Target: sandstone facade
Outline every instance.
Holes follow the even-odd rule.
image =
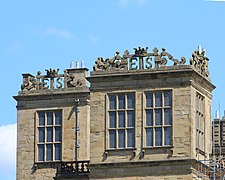
[[[117,51],[114,58],[105,60],[98,58],[94,66],[94,70],[87,79],[87,68],[66,69],[63,74],[58,74],[58,70],[48,70],[46,75],[42,75],[39,71],[36,76],[28,74],[23,74],[22,90],[14,97],[17,101],[18,132],[17,147],[17,179],[97,179],[135,179],[139,180],[150,179],[174,180],[179,179],[187,180],[192,179],[208,179],[210,175],[208,167],[209,157],[211,150],[211,145],[208,140],[211,136],[211,117],[212,91],[215,87],[209,80],[207,59],[204,55],[196,51],[191,60],[191,65],[185,65],[185,57],[178,61],[164,50],[160,55],[155,47],[154,53],[147,53],[147,49],[135,49],[135,55],[130,55],[127,50],[122,58]],[[40,119],[38,112],[62,112],[61,134],[53,134],[53,140],[58,136],[62,137],[60,142],[49,142],[48,119],[45,119],[45,125],[40,125]],[[159,91],[163,103],[168,101],[166,105],[147,107],[147,94],[152,92],[154,99]],[[110,96],[117,97],[116,104],[121,93],[125,99],[123,108],[110,109],[111,104]],[[53,146],[58,143],[62,146],[60,159],[54,160],[54,157],[58,156],[58,149],[48,150],[48,144]],[[155,57],[155,69],[151,65],[150,60],[146,59],[146,68],[142,57]],[[160,56],[166,56],[174,62],[174,66],[165,66],[166,60]],[[111,128],[111,116],[114,112],[117,126]],[[123,116],[126,125],[119,125],[121,112],[128,113]],[[131,108],[127,107],[129,95],[133,98]],[[150,120],[153,124],[147,125],[149,116],[148,111],[152,113]],[[54,154],[53,160],[48,160],[49,152]],[[40,128],[45,128],[45,133],[43,138]],[[133,125],[127,124],[133,118]],[[140,63],[133,69],[136,61]],[[123,137],[118,133],[125,132]],[[153,136],[146,135],[149,131]],[[111,131],[117,134],[111,136]],[[197,65],[205,62],[201,67]],[[76,125],[78,119],[79,129]],[[53,123],[54,128],[59,127]],[[165,93],[170,93],[167,98]],[[160,114],[155,114],[159,109]],[[120,145],[123,140],[125,144]],[[87,80],[91,82],[89,86]],[[156,103],[156,98],[152,102]],[[159,119],[161,124],[157,124]],[[41,147],[45,147],[45,152]],[[76,103],[79,98],[79,104]]]

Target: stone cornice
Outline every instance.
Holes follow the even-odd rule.
[[[28,100],[41,99],[56,98],[62,96],[68,96],[76,94],[89,94],[89,92],[90,92],[88,87],[83,87],[79,89],[75,88],[66,89],[58,90],[46,90],[41,92],[37,90],[35,92],[35,90],[31,92],[23,91],[19,91],[18,95],[17,96],[13,96],[14,99],[18,101],[23,100]]]
[[[167,165],[172,165],[169,163],[178,164],[187,164],[192,165],[193,163],[197,163],[197,160],[195,159],[169,159],[167,160],[148,161],[136,161],[122,162],[104,163],[91,163],[90,161],[89,167],[91,168],[95,166],[99,167],[97,168],[107,169],[111,167],[117,167],[115,168],[123,167],[130,168],[128,167],[135,166],[157,166],[162,165],[166,166]]]
[[[112,85],[107,85],[109,89],[114,88],[112,89],[118,88],[120,87],[112,87],[115,86],[113,82],[124,81],[142,81],[144,82],[137,87],[135,88],[145,88],[142,86],[144,86],[146,82],[144,81],[148,81],[149,88],[150,86],[154,87],[155,80],[159,80],[160,83],[156,84],[155,87],[165,87],[169,86],[173,87],[180,86],[185,86],[193,84],[195,85],[196,84],[204,89],[209,92],[213,92],[211,91],[216,88],[215,87],[210,81],[208,78],[206,78],[196,70],[193,66],[189,65],[181,65],[177,66],[168,66],[162,67],[155,69],[141,70],[119,71],[100,71],[92,72],[90,77],[87,78],[91,84],[91,91],[94,90],[102,90],[106,87],[100,85],[103,83],[106,84],[110,81]],[[124,83],[124,87],[130,88],[133,86],[132,85]]]

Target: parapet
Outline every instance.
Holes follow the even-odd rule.
[[[127,50],[125,50],[124,54],[120,56],[120,52],[116,52],[114,57],[110,58],[103,59],[102,57],[98,57],[93,67],[93,72],[91,72],[91,76],[100,75],[110,74],[114,73],[118,74],[119,73],[139,71],[139,72],[146,71],[157,71],[165,69],[176,69],[183,68],[186,66],[190,66],[203,77],[210,81],[209,75],[208,64],[209,59],[205,55],[205,50],[203,49],[195,50],[192,54],[192,56],[188,65],[186,63],[186,58],[181,56],[180,60],[174,58],[171,54],[167,52],[163,47],[161,53],[158,48],[155,47],[152,52],[148,52],[148,47],[144,48],[138,47],[140,48],[134,48],[134,53],[132,54]]]
[[[89,91],[88,88],[88,82],[86,78],[88,74],[88,69],[86,68],[79,68],[65,69],[63,74],[59,74],[59,69],[53,69],[49,68],[51,69],[46,69],[46,74],[42,74],[39,70],[36,76],[33,75],[28,73],[24,74],[22,74],[23,78],[23,82],[21,86],[21,91],[19,91],[19,95],[23,95],[36,94],[57,93],[67,92],[78,92]]]

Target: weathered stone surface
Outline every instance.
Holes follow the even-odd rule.
[[[171,160],[192,159],[204,159],[204,157],[196,151],[196,106],[196,94],[199,93],[204,97],[206,126],[205,133],[205,138],[210,140],[211,96],[211,92],[215,87],[206,79],[188,65],[181,65],[178,67],[165,67],[161,69],[153,71],[148,70],[132,71],[125,72],[124,70],[115,72],[111,71],[102,72],[98,71],[92,72],[89,80],[91,83],[91,94],[90,98],[91,104],[91,147],[91,156],[90,167],[92,172],[90,177],[95,179],[120,179],[121,175],[125,179],[133,178],[138,179],[192,179],[194,175],[189,171],[192,168],[191,163],[189,168],[183,168],[184,164],[178,166]],[[107,130],[104,131],[106,124],[106,116],[107,110],[104,98],[110,93],[119,93],[122,92],[134,92],[136,97],[135,124],[135,150],[107,150],[107,141],[105,138]],[[171,147],[143,148],[143,96],[146,91],[172,90],[173,98],[172,102],[173,106],[172,110],[173,116],[172,120],[173,136],[173,142]],[[165,167],[158,163],[150,169],[144,169],[148,167],[137,168],[134,164],[142,161],[154,162],[163,161],[171,162],[169,166]],[[209,159],[210,147],[209,143],[205,144],[205,150],[206,159]],[[117,167],[121,163],[126,163],[127,166]],[[109,167],[103,167],[105,163],[109,164]],[[133,169],[128,172],[127,167]],[[144,152],[144,156],[141,157],[142,152]],[[171,170],[171,175],[169,175],[169,170]],[[180,171],[184,173],[179,175]],[[137,174],[141,171],[141,175]],[[148,172],[152,172],[151,176]],[[116,177],[118,173],[120,177]]]
[[[211,101],[212,97],[211,92],[215,87],[206,75],[199,71],[195,70],[195,65],[184,65],[182,61],[176,61],[170,54],[166,53],[164,48],[161,54],[155,50],[155,54],[150,54],[155,57],[156,68],[143,69],[143,64],[139,64],[140,69],[134,69],[128,70],[128,66],[132,66],[132,64],[121,64],[120,60],[130,55],[126,52],[124,57],[120,57],[119,52],[109,61],[112,63],[108,69],[102,65],[101,58],[96,64],[95,70],[88,79],[91,84],[89,92],[88,84],[86,79],[87,73],[87,69],[71,70],[64,71],[64,87],[45,89],[37,84],[40,73],[36,76],[37,80],[30,74],[24,74],[24,85],[18,95],[14,97],[17,101],[18,130],[17,147],[17,179],[52,179],[56,174],[58,163],[53,162],[43,163],[37,163],[36,130],[36,114],[38,110],[62,110],[63,116],[63,120],[62,129],[63,133],[62,140],[62,161],[71,161],[75,160],[75,107],[75,99],[80,98],[79,126],[78,139],[79,146],[78,160],[90,160],[90,172],[89,176],[80,179],[109,179],[162,180],[173,180],[178,179],[187,180],[196,178],[196,164],[198,160],[209,159],[210,149],[210,144],[206,141],[203,154],[200,154],[197,150],[196,94],[200,94],[204,99],[204,110],[205,126],[204,135],[206,139],[210,139]],[[122,92],[130,92],[135,94],[135,145],[134,149],[112,150],[107,149],[107,95],[110,93],[120,93]],[[143,125],[145,116],[144,107],[144,93],[147,91],[163,91],[166,90],[172,90],[172,145],[165,147],[158,147],[150,148],[144,147],[144,127]],[[161,56],[166,56],[175,63],[174,66],[163,66],[163,62],[157,60],[166,60]],[[135,55],[146,55],[148,49],[135,49]],[[51,75],[57,76],[58,71],[49,71],[47,76],[51,78]]]
[[[36,116],[37,111],[44,110],[62,110],[63,117],[62,121],[62,161],[75,161],[75,99],[80,99],[80,103],[78,117],[80,130],[78,134],[78,141],[80,146],[78,152],[78,160],[90,160],[90,118],[89,91],[87,87],[87,83],[85,81],[84,87],[62,89],[60,90],[32,90],[23,92],[19,92],[18,96],[13,97],[17,100],[17,120],[18,124],[17,133],[17,180],[32,179],[53,179],[56,174],[56,170],[59,163],[50,162],[48,163],[39,163],[37,160],[37,147],[35,142],[37,135],[35,130]],[[79,76],[87,74],[87,73],[79,71],[79,74],[73,76]],[[85,77],[80,77],[84,82]]]

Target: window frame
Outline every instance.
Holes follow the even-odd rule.
[[[205,97],[201,94],[198,92],[196,92],[195,101],[195,113],[196,133],[196,150],[200,152],[204,152],[204,148],[205,144],[204,139],[205,133],[204,135],[205,127]]]
[[[53,108],[49,109],[37,109],[35,113],[35,126],[34,130],[35,140],[35,150],[34,154],[35,158],[35,163],[45,163],[58,162],[62,161],[63,157],[63,133],[64,135],[63,128],[63,115],[64,113],[62,108]],[[55,144],[61,144],[61,156],[59,160],[56,160],[55,157]],[[47,157],[46,145],[48,144],[52,144],[53,148],[52,149],[52,160],[47,160],[46,155]],[[39,150],[38,145],[39,145],[42,144],[45,146],[44,153],[44,161],[40,161],[39,158]],[[55,141],[55,127],[61,127],[61,142],[59,141]],[[52,135],[53,133],[52,138],[53,138],[52,142],[47,142],[47,133],[46,129],[49,127],[51,127],[53,128]],[[43,126],[39,126],[39,113],[42,112],[45,114],[45,124]],[[49,112],[53,112],[53,121],[52,125],[47,125],[47,116],[46,114]],[[57,112],[61,112],[61,125],[56,125],[55,122],[55,113]],[[45,128],[44,137],[44,142],[39,142],[39,128],[43,128],[41,127]]]
[[[159,89],[155,90],[146,90],[143,92],[142,99],[143,104],[142,105],[142,113],[143,117],[142,130],[143,134],[142,139],[142,148],[146,149],[161,148],[173,147],[173,125],[174,127],[173,121],[173,117],[174,111],[173,113],[174,105],[173,99],[174,97],[174,93],[173,89]],[[162,128],[161,132],[162,130],[161,138],[162,136],[161,142],[163,143],[159,146],[157,146],[155,142],[155,128],[159,127],[157,128]],[[164,138],[165,127],[170,127],[171,129],[171,142],[169,145],[165,145],[165,136]],[[161,109],[162,122],[161,125],[155,125],[155,115],[154,111],[157,109]],[[170,125],[165,125],[164,118],[164,110],[166,109],[170,109],[171,111],[171,121]],[[166,92],[170,92],[171,94],[171,105],[169,106],[164,106],[164,93]],[[148,146],[146,141],[147,139],[146,133],[146,129],[149,129],[152,128],[152,146]],[[155,93],[159,93],[157,92],[161,92],[162,99],[161,106],[155,107]],[[152,110],[152,124],[151,126],[147,126],[146,124],[147,120],[146,115],[146,110]],[[153,101],[152,107],[146,107],[146,94],[149,94],[147,93],[152,93],[152,103]]]
[[[117,92],[114,92],[106,93],[105,98],[105,141],[105,150],[109,151],[120,150],[131,150],[136,149],[136,102],[137,98],[136,95],[136,91],[121,91]],[[121,129],[125,130],[125,139],[124,144],[125,142],[125,147],[119,147],[118,139],[118,131]],[[134,115],[134,127],[127,127],[127,112],[129,111],[133,111]],[[125,111],[125,127],[118,127],[118,121],[119,123],[118,116],[118,112],[120,111]],[[127,134],[127,130],[130,130],[128,129],[133,129],[134,132],[133,137],[134,137],[133,144],[134,144],[133,147],[128,147]],[[110,145],[110,138],[109,131],[111,130],[115,130],[116,132],[116,146],[115,148],[111,148]],[[116,128],[110,128],[110,117],[109,112],[113,112],[114,111],[116,112]],[[127,105],[127,95],[129,94],[133,94],[134,100],[134,107],[132,108],[128,108]],[[125,95],[125,108],[123,109],[119,109],[118,106],[119,102],[118,101],[118,96],[120,96],[121,95]],[[110,101],[109,97],[112,96],[116,96],[116,108],[115,110],[110,109]]]

